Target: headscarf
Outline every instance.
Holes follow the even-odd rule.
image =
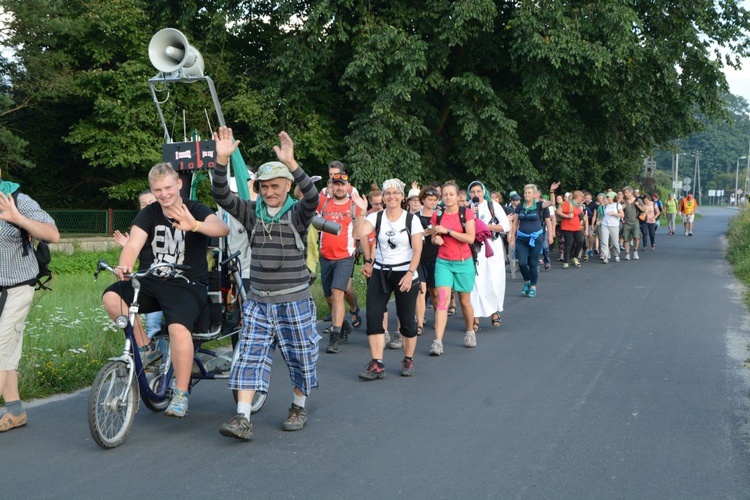
[[[471,201],[471,197],[470,192],[472,187],[476,185],[480,185],[482,187],[484,195],[483,197],[488,203],[492,202],[491,196],[489,192],[481,181],[475,180],[468,185],[467,192],[467,201]]]
[[[383,192],[390,188],[394,188],[398,190],[403,195],[405,195],[405,184],[400,179],[396,178],[392,178],[387,180],[383,182],[382,189]]]

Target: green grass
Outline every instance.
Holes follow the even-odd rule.
[[[119,249],[105,252],[75,252],[72,256],[54,252],[51,267],[55,275],[50,285],[52,291],[37,292],[27,320],[21,361],[19,367],[19,388],[22,400],[26,400],[44,397],[54,394],[71,392],[89,386],[108,357],[119,355],[124,343],[122,334],[108,317],[101,304],[101,295],[104,290],[115,278],[104,271],[95,283],[92,275],[98,259],[104,259],[114,265],[118,261]],[[327,313],[328,309],[318,278],[311,289],[317,306],[319,319]],[[355,270],[354,285],[361,307],[365,307],[366,283],[358,265]]]
[[[741,282],[747,286],[750,286],[750,210],[744,209],[731,219],[727,233],[728,243],[728,248],[727,257],[733,268],[734,273]],[[750,307],[750,296],[746,293],[744,298],[747,306]]]

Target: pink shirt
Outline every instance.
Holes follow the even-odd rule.
[[[457,261],[472,258],[472,256],[469,244],[460,242],[448,234],[441,235],[445,243],[441,247],[440,245],[437,257],[444,260]],[[460,220],[459,213],[449,214],[444,212],[439,225],[451,229],[451,232],[464,233]],[[467,222],[476,219],[473,211],[467,208],[465,216]],[[437,225],[437,211],[432,215],[431,222],[433,226]]]

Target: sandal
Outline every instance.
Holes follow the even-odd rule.
[[[478,319],[474,319],[473,328],[473,330],[475,334],[482,330]]]
[[[352,327],[357,328],[362,324],[362,320],[360,314],[360,309],[358,306],[355,311],[350,311],[350,313],[352,317],[352,319],[351,323]]]
[[[492,326],[496,328],[500,326],[501,322],[501,321],[500,317],[498,313],[494,313],[491,317]]]
[[[448,316],[452,316],[455,315],[457,310],[455,305],[450,305],[447,310],[447,314]]]
[[[333,328],[332,324],[323,330],[323,334],[328,335],[332,332],[332,328]]]

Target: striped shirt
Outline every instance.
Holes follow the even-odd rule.
[[[281,223],[274,223],[263,225],[256,215],[254,201],[241,199],[229,190],[226,166],[217,164],[213,172],[212,194],[218,205],[239,221],[251,232],[254,228],[255,234],[251,243],[250,284],[249,299],[257,302],[272,303],[292,302],[312,298],[309,286],[294,292],[270,296],[262,296],[253,291],[272,292],[300,287],[309,283],[309,272],[305,262],[306,258],[305,251],[298,249],[294,233],[289,225],[282,222],[289,220],[297,230],[302,241],[306,241],[308,228],[316,211],[319,200],[318,191],[308,176],[301,168],[297,168],[292,174],[303,195],[303,200],[294,204],[287,214],[281,217]]]
[[[23,257],[23,249],[20,229],[16,226],[0,219],[0,287],[12,286],[32,281],[36,277],[39,270],[34,251],[29,251],[27,256]],[[40,207],[38,203],[25,194],[19,193],[17,207],[20,213],[30,219],[40,222],[54,224],[54,221],[49,214]]]

